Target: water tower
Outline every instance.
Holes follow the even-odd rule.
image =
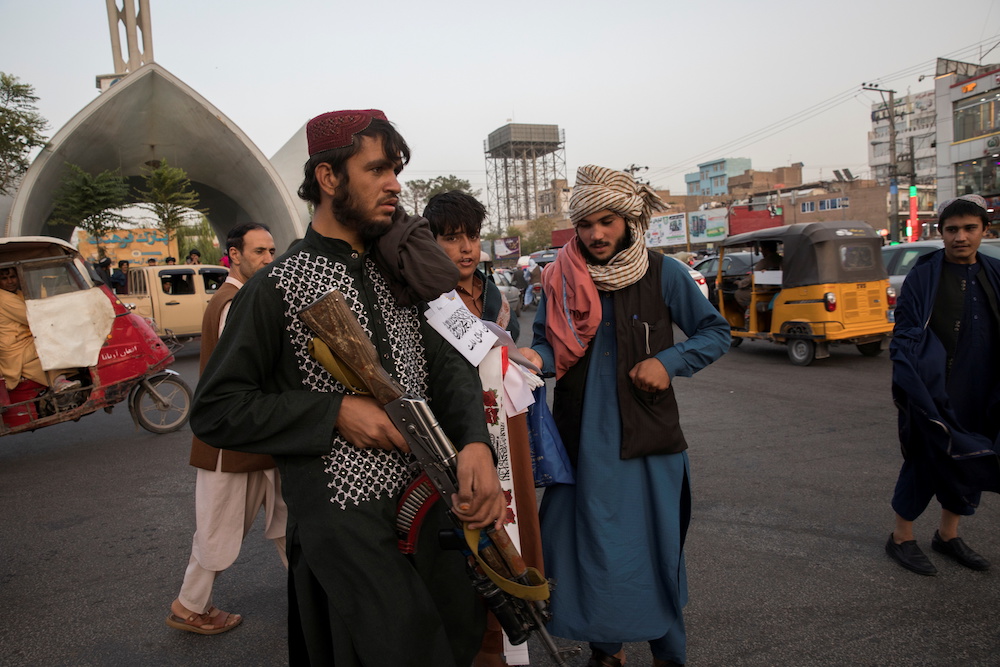
[[[510,224],[533,219],[542,215],[539,199],[540,193],[553,189],[553,181],[560,179],[565,180],[566,165],[564,147],[566,134],[555,125],[509,123],[490,133],[484,144],[486,158],[488,205],[493,224],[497,230],[504,231]]]

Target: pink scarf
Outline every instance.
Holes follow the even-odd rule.
[[[557,379],[561,378],[585,353],[599,326],[602,315],[599,293],[588,270],[587,263],[575,238],[561,248],[554,262],[542,272],[542,284],[546,299],[546,336],[553,348],[554,353]]]

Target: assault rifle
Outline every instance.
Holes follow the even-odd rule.
[[[379,403],[407,442],[421,472],[401,501],[397,521],[401,551],[412,554],[416,548],[415,530],[419,530],[419,518],[438,497],[445,503],[460,540],[450,539],[448,546],[459,546],[467,558],[467,569],[473,585],[501,624],[511,643],[517,645],[527,640],[531,633],[536,633],[558,666],[566,665],[565,658],[579,653],[579,647],[559,649],[545,629],[545,623],[551,618],[547,601],[549,596],[548,582],[533,568],[528,568],[503,528],[472,531],[465,527],[452,512],[452,494],[457,492],[457,453],[424,400],[406,395],[405,390],[381,367],[376,350],[340,292],[334,289],[297,314],[322,342],[314,345],[313,355],[350,390],[370,395]]]

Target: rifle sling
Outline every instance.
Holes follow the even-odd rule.
[[[502,590],[519,599],[534,601],[549,600],[550,593],[548,583],[535,568],[527,567],[526,574],[532,584],[522,584],[508,579],[497,573],[484,562],[478,552],[481,530],[471,530],[467,525],[463,525],[466,542],[486,576]]]

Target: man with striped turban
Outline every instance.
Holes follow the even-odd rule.
[[[591,165],[579,168],[569,210],[577,233],[542,274],[543,296],[533,327],[533,344],[523,352],[545,372],[556,375],[553,414],[576,471],[576,484],[547,487],[541,506],[542,536],[547,573],[554,578],[552,635],[589,641],[592,653],[588,667],[619,666],[624,663],[623,642],[649,641],[656,667],[684,664],[686,657],[682,610],[687,598],[683,546],[690,515],[687,445],[680,428],[672,378],[690,376],[718,358],[729,348],[729,325],[708,302],[680,264],[645,248],[644,235],[651,214],[666,207],[654,192],[625,173]],[[673,343],[674,323],[687,335],[686,341]]]

